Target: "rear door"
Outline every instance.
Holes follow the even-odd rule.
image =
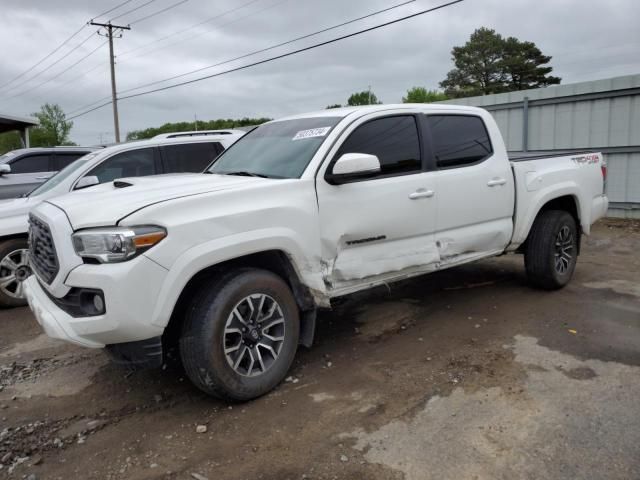
[[[53,156],[48,153],[28,153],[10,161],[11,173],[0,176],[0,199],[11,198],[15,198],[31,191],[46,180],[56,172],[53,169]]]
[[[165,173],[198,173],[203,172],[208,165],[221,153],[224,148],[219,142],[202,142],[200,143],[191,143],[181,144],[163,145],[159,147],[161,152]]]
[[[492,145],[491,138],[483,119],[478,115],[446,114],[426,114],[425,135],[430,138],[436,170],[434,174],[436,183],[437,215],[435,239],[441,258],[441,264],[455,263],[503,250],[510,241],[513,227],[514,185],[510,164],[502,145]]]
[[[436,204],[433,196],[435,188],[433,173],[427,170],[417,114],[404,114],[367,116],[348,127],[336,146],[329,153],[326,169],[321,169],[316,179],[321,233],[322,261],[325,266],[324,279],[333,294],[357,290],[363,285],[377,282],[415,270],[423,270],[439,260],[434,238]],[[336,160],[345,153],[362,153],[376,155],[380,161],[382,169],[377,175],[339,185],[331,185],[326,178]]]

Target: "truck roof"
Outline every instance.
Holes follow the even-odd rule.
[[[425,111],[436,111],[447,110],[447,111],[456,110],[470,112],[484,111],[477,107],[464,106],[460,105],[425,103],[403,103],[401,104],[386,104],[359,106],[352,106],[328,109],[294,115],[281,118],[273,121],[289,120],[314,117],[345,117],[354,114],[364,115],[387,110],[408,109],[414,110],[419,109]]]

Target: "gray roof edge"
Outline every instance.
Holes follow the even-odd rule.
[[[0,111],[0,120],[4,119],[9,121],[18,122],[26,124],[29,124],[33,126],[39,126],[39,120],[34,117],[28,117],[12,115],[5,114]]]
[[[640,87],[640,74],[633,74],[623,76],[613,77],[589,81],[564,84],[546,87],[480,96],[467,97],[436,102],[434,103],[441,103],[474,106],[482,107],[523,101],[526,96],[531,100],[545,99],[609,91],[623,90]]]

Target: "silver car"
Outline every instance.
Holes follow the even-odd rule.
[[[49,148],[29,148],[14,150],[0,156],[0,199],[18,198],[31,191],[77,159],[97,149],[89,147],[53,147]]]

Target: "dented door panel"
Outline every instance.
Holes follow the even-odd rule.
[[[395,273],[411,268],[438,264],[439,256],[434,237],[436,206],[434,198],[409,199],[410,194],[422,189],[434,189],[434,181],[432,173],[422,173],[370,180],[335,186],[320,180],[317,185],[322,242],[322,257],[325,263],[324,279],[329,291],[338,290],[355,282],[360,283],[384,274]]]

